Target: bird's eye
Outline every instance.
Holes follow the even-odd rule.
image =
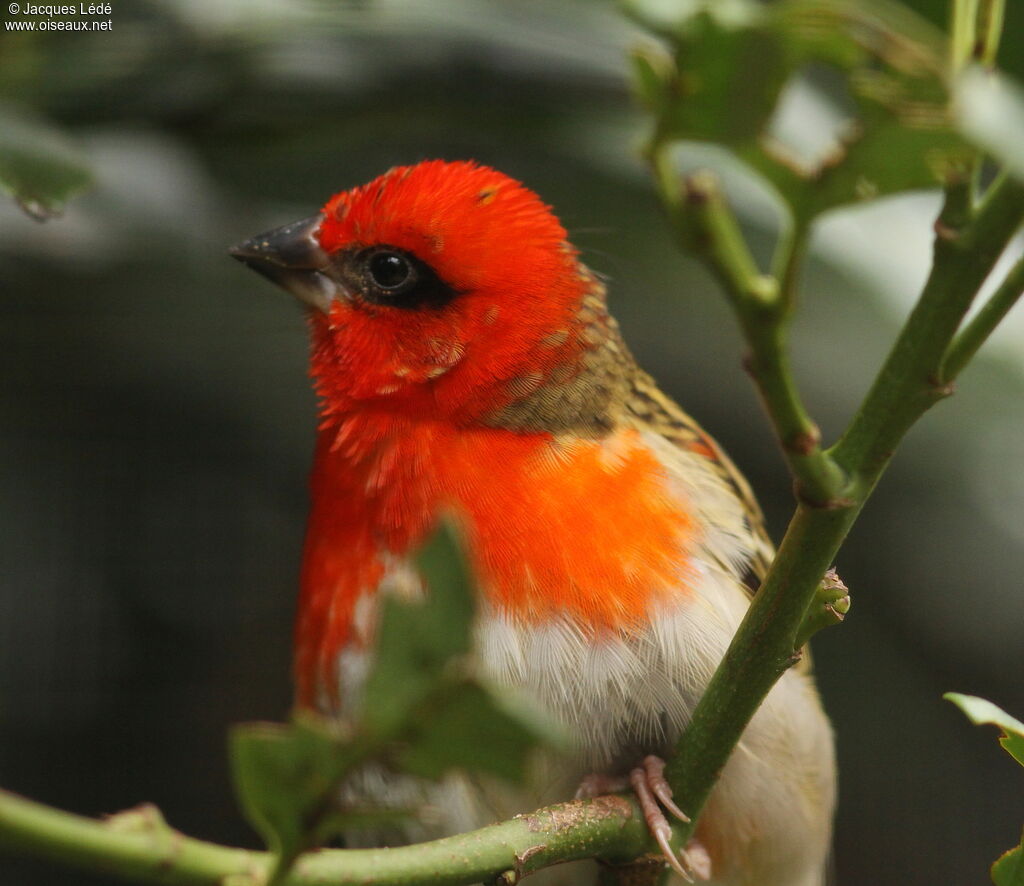
[[[375,254],[369,260],[367,268],[373,283],[381,289],[387,291],[399,290],[412,281],[415,275],[414,269],[408,259],[400,253],[389,251],[383,251]]]
[[[457,293],[439,278],[431,266],[411,252],[385,242],[337,254],[332,261],[336,273],[340,274],[363,301],[397,309],[409,310],[423,307],[440,309],[454,298]]]

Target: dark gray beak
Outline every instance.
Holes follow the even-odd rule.
[[[338,281],[332,278],[330,258],[320,245],[315,235],[325,216],[319,214],[258,235],[228,250],[232,256],[286,290],[310,306],[327,313],[334,299],[346,297],[346,292]]]

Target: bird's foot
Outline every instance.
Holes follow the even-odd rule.
[[[627,778],[596,774],[585,777],[576,793],[576,798],[587,798],[631,788],[640,804],[649,831],[661,849],[668,864],[689,882],[711,879],[711,859],[703,845],[696,839],[689,840],[685,848],[676,853],[670,845],[672,831],[662,807],[680,821],[687,823],[691,820],[674,801],[672,790],[663,774],[665,762],[657,756],[647,755],[639,767],[633,768]]]

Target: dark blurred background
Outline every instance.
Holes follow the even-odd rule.
[[[722,441],[749,476],[779,538],[792,505],[785,471],[741,365],[735,324],[710,279],[670,242],[635,149],[644,124],[626,89],[624,51],[638,37],[609,2],[474,0],[328,2],[216,0],[119,1],[108,34],[0,34],[0,99],[47,117],[73,138],[97,173],[95,186],[59,219],[37,224],[6,199],[0,205],[0,565],[0,786],[91,816],[152,800],[183,831],[212,840],[256,845],[234,806],[225,759],[225,729],[236,720],[285,717],[289,704],[289,646],[314,418],[301,311],[287,297],[226,257],[227,246],[266,228],[311,214],[332,193],[367,180],[392,165],[430,157],[475,158],[521,178],[553,204],[592,267],[612,277],[612,305],[643,364]],[[837,730],[841,780],[835,862],[840,884],[983,884],[994,856],[1017,842],[1024,813],[1024,776],[993,740],[939,698],[947,689],[980,694],[1024,717],[1024,593],[1024,357],[1018,316],[963,377],[958,393],[914,429],[837,563],[855,598],[848,623],[821,636],[814,647],[820,685]],[[829,216],[819,226],[794,339],[800,379],[828,437],[836,434],[866,388],[925,272],[935,195],[912,195]],[[769,250],[776,217],[762,194],[739,178],[729,185],[762,255]],[[4,886],[63,885],[69,874],[38,863],[0,858]],[[1018,77],[1024,75],[1024,8],[1011,2],[1002,59]],[[789,123],[811,134],[820,126],[820,103],[800,92]],[[946,15],[942,0],[911,3],[939,23]],[[83,886],[107,879],[72,875]]]

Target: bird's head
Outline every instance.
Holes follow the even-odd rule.
[[[582,300],[593,280],[582,269],[559,221],[530,189],[494,170],[469,162],[429,161],[391,170],[367,184],[333,196],[316,216],[258,236],[231,250],[234,256],[299,297],[309,307],[314,340],[312,366],[326,410],[347,410],[371,403],[408,412],[472,421],[494,412],[539,388],[551,373],[570,374],[587,346],[580,317]]]

